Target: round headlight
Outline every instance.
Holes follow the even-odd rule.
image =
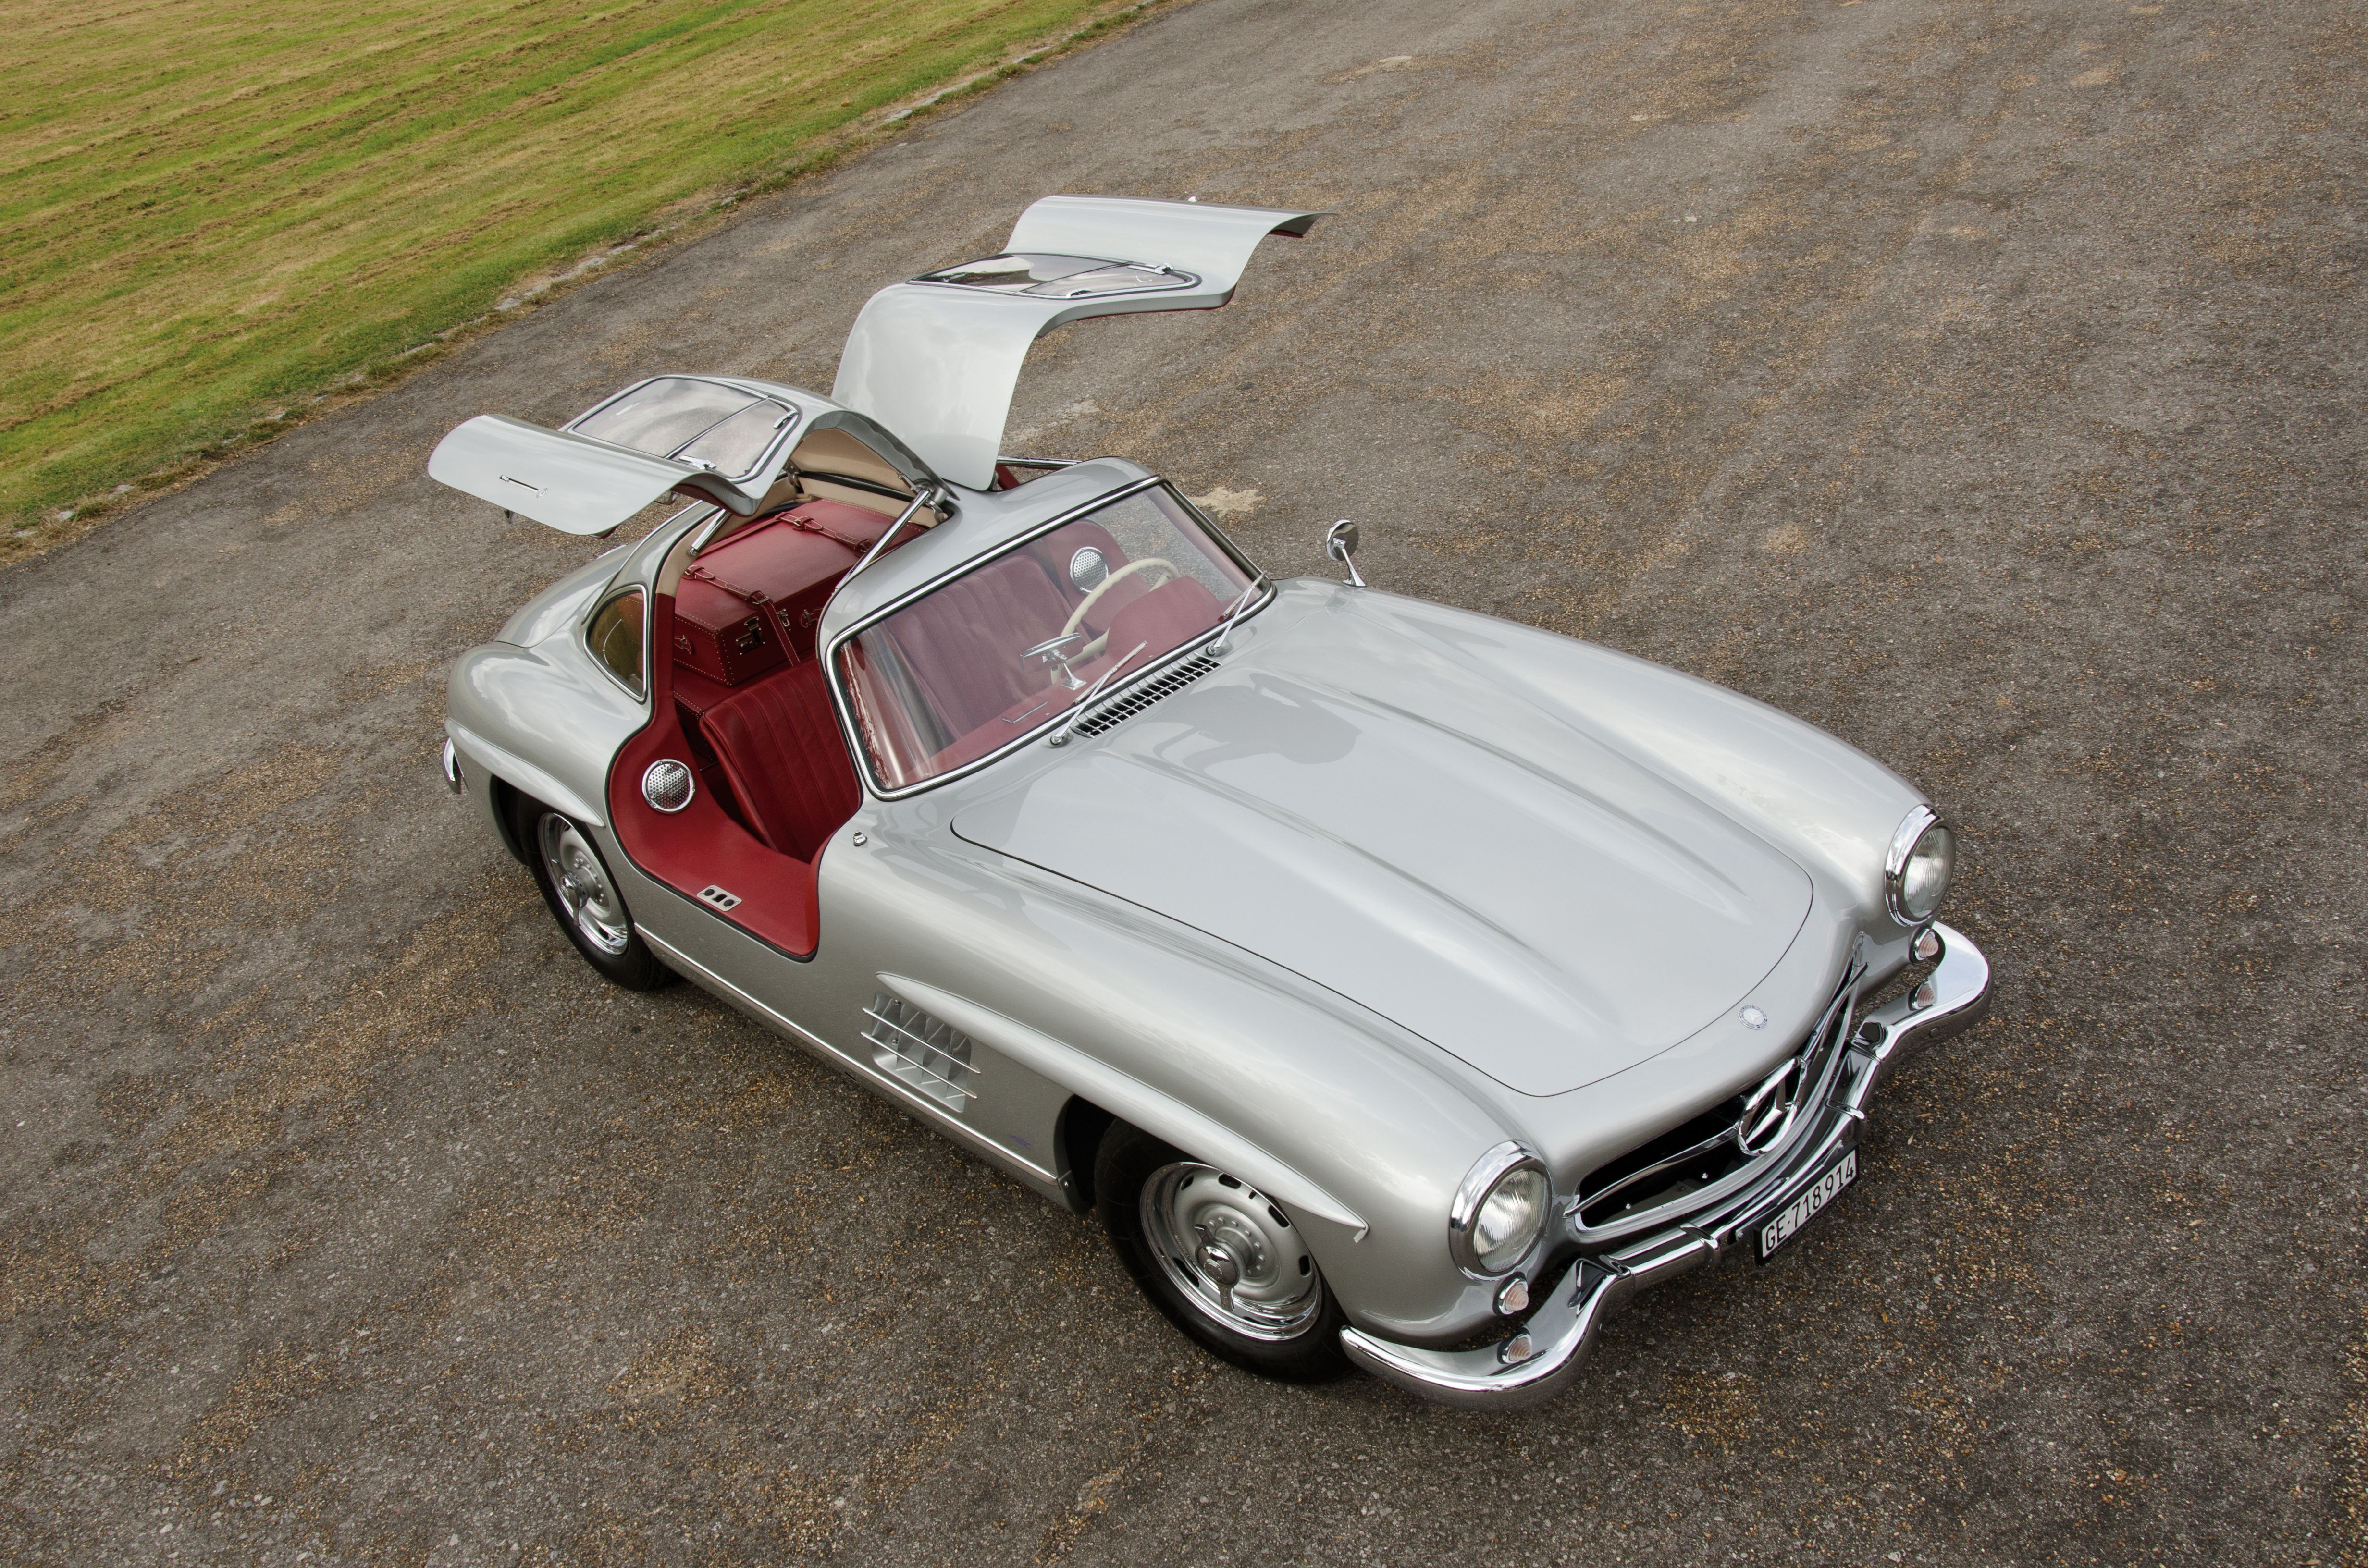
[[[1548,1218],[1552,1185],[1540,1159],[1522,1144],[1508,1142],[1490,1150],[1469,1172],[1458,1190],[1450,1220],[1451,1250],[1461,1268],[1477,1278],[1493,1278],[1508,1272],[1532,1249]]]
[[[1927,808],[1918,807],[1902,823],[1893,840],[1886,864],[1886,898],[1894,915],[1907,925],[1919,924],[1934,915],[1947,892],[1953,874],[1955,849],[1952,831]]]

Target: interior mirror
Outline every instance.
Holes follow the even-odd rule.
[[[1351,519],[1342,518],[1333,524],[1325,536],[1326,551],[1330,559],[1347,566],[1349,585],[1360,587],[1366,585],[1353,561],[1353,555],[1359,545],[1359,528]]]

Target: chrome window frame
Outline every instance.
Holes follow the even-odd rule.
[[[1166,489],[1235,564],[1267,590],[1242,616],[1247,621],[1274,601],[1278,591],[1269,576],[1167,480],[1156,475],[1127,483],[1062,512],[986,553],[964,560],[880,608],[833,638],[823,653],[825,678],[847,744],[867,793],[883,802],[902,800],[969,776],[1009,756],[1056,728],[1076,711],[1066,710],[968,763],[910,785],[890,790],[881,782],[842,676],[838,655],[850,641],[894,614],[960,577],[981,569],[1072,522],[1148,490]],[[1190,638],[1155,662],[1147,663],[1099,695],[1101,704],[1204,647],[1217,628],[1204,636]]]
[[[621,389],[559,427],[564,433],[581,434],[576,427],[633,393],[661,380],[679,380],[718,386],[747,395],[752,403],[768,403],[789,414],[788,421],[780,426],[752,465],[738,474],[725,474],[708,464],[697,463],[736,485],[768,470],[806,423],[804,411],[776,394],[750,391],[748,387],[729,378],[689,373],[667,373],[644,378]],[[681,461],[679,455],[724,423],[747,411],[745,406],[711,423],[667,453],[642,453],[670,461]],[[627,447],[622,449],[640,452],[643,449]]]
[[[599,672],[643,706],[650,706],[655,687],[653,633],[655,596],[649,585],[636,580],[620,588],[611,584],[611,590],[598,597],[577,627],[577,637],[591,663]],[[643,596],[641,666],[642,681],[639,690],[623,679],[606,662],[590,642],[591,627],[609,606],[631,595]]]
[[[962,291],[971,295],[994,294],[1007,297],[1068,301],[1163,295],[1199,289],[1204,281],[1201,275],[1167,264],[1040,251],[1023,252],[1008,250],[936,269],[905,280],[910,285]],[[1038,256],[1090,264],[1058,278],[1034,279],[1023,286],[969,283],[945,278],[941,274],[975,267],[988,261],[1025,256]],[[1137,288],[1094,290],[1069,295],[1034,293],[1035,289],[1093,270],[1109,267],[1136,267],[1165,274],[1175,281]]]
[[[732,514],[712,501],[698,500],[684,506],[659,521],[640,538],[605,553],[624,555],[617,572],[596,596],[575,625],[575,637],[588,660],[643,706],[651,705],[655,687],[655,606],[657,582],[666,559],[690,531],[712,519],[693,515],[711,511],[717,521]],[[644,604],[643,648],[643,691],[635,694],[598,657],[589,642],[590,624],[614,598],[632,590],[648,595]]]

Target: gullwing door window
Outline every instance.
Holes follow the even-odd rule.
[[[1072,256],[1034,254],[1004,254],[926,275],[916,281],[961,286],[991,292],[1068,300],[1197,287],[1201,280],[1196,275],[1168,267]]]
[[[834,408],[793,389],[714,377],[666,375],[629,385],[556,431],[494,414],[477,416],[450,431],[429,457],[429,476],[456,490],[572,534],[604,534],[669,492],[713,502],[740,517],[757,516],[797,450],[828,449],[825,467],[847,467],[837,455],[852,448],[863,472],[884,471],[884,480],[851,479],[852,489],[902,497],[936,476],[905,443],[861,413]]]
[[[788,404],[734,385],[696,377],[659,377],[629,389],[570,423],[565,430],[656,456],[698,465],[736,482],[756,477],[766,455],[797,424],[798,411]]]
[[[755,514],[784,463],[801,421],[800,409],[785,398],[741,384],[700,377],[664,376],[632,385],[555,431],[499,415],[480,415],[450,431],[429,457],[429,475],[444,484],[573,534],[604,534],[669,491],[698,494],[744,517]]]

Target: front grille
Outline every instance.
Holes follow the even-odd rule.
[[[1219,667],[1216,662],[1203,655],[1195,655],[1094,712],[1076,725],[1078,733],[1088,736],[1101,733]]]
[[[883,992],[875,994],[872,1005],[865,1010],[869,1023],[863,1038],[873,1047],[874,1066],[959,1115],[974,1094],[968,1086],[976,1077],[970,1038],[926,1012]]]
[[[1578,1218],[1583,1226],[1595,1230],[1612,1224],[1628,1214],[1673,1203],[1737,1171],[1751,1161],[1736,1139],[1746,1098],[1738,1095],[1587,1175],[1580,1184]]]
[[[1580,1180],[1575,1217],[1581,1230],[1600,1231],[1647,1214],[1685,1210],[1689,1198],[1720,1187],[1790,1146],[1793,1132],[1824,1103],[1851,1014],[1850,991],[1857,977],[1853,971],[1820,1017],[1799,1051],[1758,1084],[1596,1168]]]

